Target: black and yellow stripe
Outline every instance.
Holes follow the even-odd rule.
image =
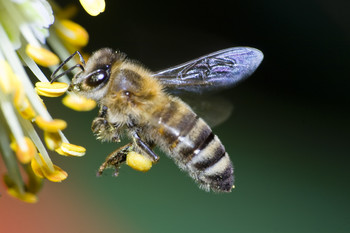
[[[232,188],[233,184],[233,168],[230,159],[218,137],[214,134],[208,125],[191,110],[188,106],[178,99],[172,99],[163,109],[158,115],[158,119],[159,132],[165,145],[169,145],[170,154],[178,165],[189,173],[200,185],[204,189],[208,191],[210,189],[217,191],[229,192]]]

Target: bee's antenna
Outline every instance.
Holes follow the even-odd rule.
[[[83,71],[84,71],[85,64],[85,60],[84,59],[79,51],[77,51],[72,54],[58,66],[58,67],[52,74],[50,78],[51,79],[50,83],[52,83],[60,77],[70,72],[74,69],[78,67]],[[58,75],[56,77],[56,75],[61,68],[76,55],[77,54],[78,54],[80,58],[80,60],[83,65],[79,64],[77,64]]]

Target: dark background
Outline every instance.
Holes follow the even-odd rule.
[[[90,42],[84,51],[91,52],[102,47],[110,47],[124,51],[132,58],[139,60],[153,70],[169,67],[220,49],[235,46],[250,46],[260,49],[265,55],[264,61],[254,75],[236,87],[223,93],[234,104],[234,112],[228,121],[213,130],[224,144],[235,165],[236,188],[231,194],[216,194],[203,192],[163,154],[160,162],[144,175],[124,166],[119,177],[114,179],[108,172],[101,178],[95,178],[95,172],[105,156],[119,145],[97,142],[90,131],[90,123],[97,112],[80,113],[47,104],[53,116],[67,120],[70,127],[64,132],[72,142],[85,146],[89,150],[83,159],[56,158],[55,161],[67,170],[70,176],[68,181],[61,185],[82,194],[72,197],[72,201],[83,202],[88,213],[96,213],[96,222],[77,223],[99,225],[107,221],[108,232],[121,232],[120,225],[132,232],[309,232],[350,232],[349,209],[349,137],[349,77],[350,32],[349,1],[304,0],[286,1],[269,0],[261,1],[252,0],[222,1],[125,1],[108,1],[105,13],[93,19],[82,10],[75,19],[90,32]]]

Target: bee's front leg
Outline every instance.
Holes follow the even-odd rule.
[[[93,132],[97,137],[97,139],[104,141],[120,142],[120,138],[119,133],[120,126],[112,123],[108,122],[107,117],[107,113],[108,109],[106,106],[102,106],[100,109],[98,117],[97,117],[93,120],[91,128]]]
[[[114,176],[118,176],[120,166],[126,161],[126,157],[129,152],[132,151],[133,151],[133,147],[132,143],[130,143],[126,145],[120,148],[119,148],[108,155],[105,161],[100,167],[97,173],[98,176],[102,175],[103,171],[107,168],[112,166],[115,167],[115,171]]]

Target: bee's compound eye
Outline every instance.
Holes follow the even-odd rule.
[[[109,74],[108,70],[103,69],[99,69],[95,71],[86,76],[86,81],[85,81],[88,86],[95,87],[105,82],[109,79],[110,74]]]

